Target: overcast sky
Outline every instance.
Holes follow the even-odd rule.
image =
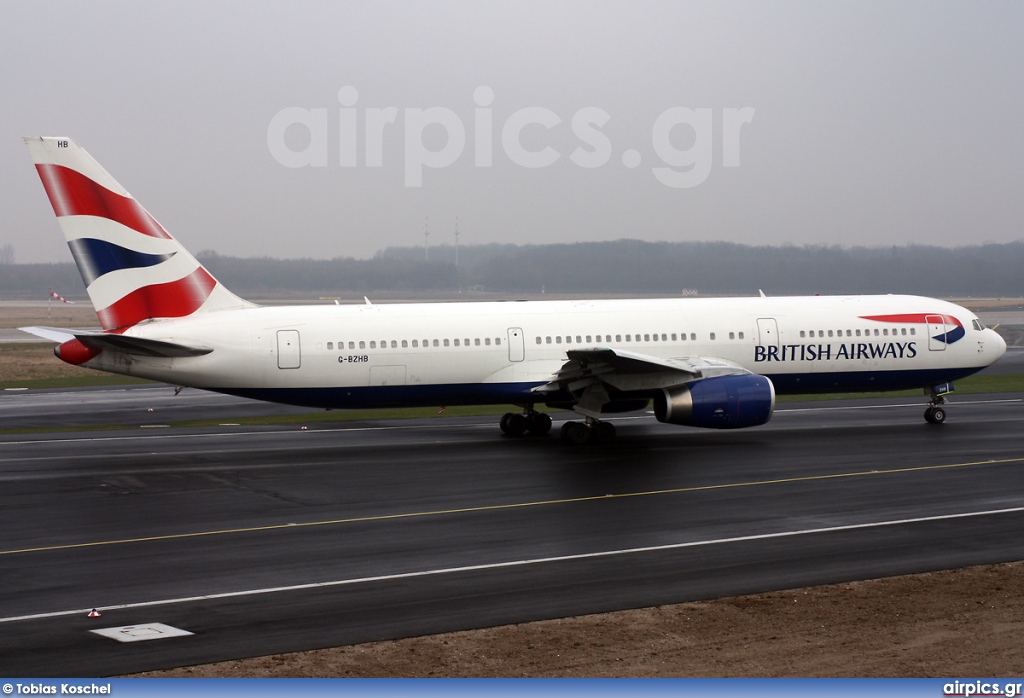
[[[19,263],[71,260],[20,136],[73,136],[187,248],[240,256],[365,257],[388,245],[422,245],[426,217],[432,245],[453,243],[456,215],[462,244],[572,242],[623,238],[843,245],[937,244],[945,246],[1024,239],[1024,3],[1018,2],[428,2],[203,2],[18,2],[7,4],[0,30],[0,245],[12,243]]]

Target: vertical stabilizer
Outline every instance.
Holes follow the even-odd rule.
[[[119,330],[149,319],[183,317],[196,313],[252,306],[225,288],[74,140],[64,137],[28,137],[25,141],[103,328],[107,330]]]

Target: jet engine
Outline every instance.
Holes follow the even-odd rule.
[[[756,426],[768,422],[772,415],[775,402],[774,386],[766,376],[746,374],[707,378],[676,387],[664,389],[654,398],[655,417],[661,422],[688,426],[724,429]]]

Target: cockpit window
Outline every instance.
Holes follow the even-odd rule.
[[[986,328],[984,326],[979,319],[973,319],[972,322],[973,328],[978,331],[982,331]]]

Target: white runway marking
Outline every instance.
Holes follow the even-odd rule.
[[[761,534],[651,546],[491,563],[330,581],[211,594],[98,607],[103,612],[169,605],[297,591],[469,572],[592,559],[689,548],[857,530],[1024,512],[1024,506],[1011,508],[855,524]],[[90,608],[0,618],[0,623],[45,619],[89,613]]]

